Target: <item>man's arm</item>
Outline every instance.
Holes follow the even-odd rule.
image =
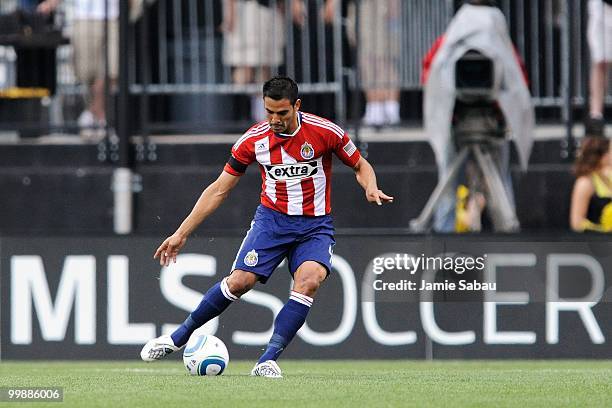
[[[376,202],[379,206],[384,202],[393,202],[393,197],[386,194],[378,188],[374,170],[367,160],[361,157],[357,163],[353,168],[356,174],[357,181],[365,191],[367,202]]]
[[[159,246],[154,255],[154,259],[159,258],[160,265],[164,266],[168,266],[171,261],[176,262],[176,257],[181,249],[185,244],[189,235],[210,215],[215,211],[228,196],[230,192],[236,185],[240,178],[223,171],[216,181],[210,184],[203,192],[190,213],[181,224],[174,234],[169,237]]]

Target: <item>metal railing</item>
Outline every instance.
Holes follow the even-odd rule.
[[[349,19],[348,31],[354,31],[352,44],[357,55],[357,64],[352,69],[361,73],[368,70],[368,64],[376,64],[373,58],[364,58],[364,54],[370,54],[374,57],[385,59],[394,66],[398,73],[397,82],[391,83],[387,77],[378,77],[373,80],[351,82],[352,87],[364,89],[383,87],[393,87],[405,90],[416,90],[421,88],[420,80],[422,59],[438,36],[442,34],[453,15],[453,0],[412,0],[408,1],[394,0],[357,0],[355,2],[354,17]],[[368,44],[372,35],[378,36],[375,40],[380,46],[374,50],[369,45],[361,48],[360,44]]]
[[[528,74],[533,101],[536,106],[550,106],[561,107],[563,101],[562,88],[562,75],[564,51],[570,46],[565,42],[570,41],[573,52],[575,102],[582,103],[586,92],[584,79],[588,74],[588,53],[586,49],[586,1],[566,1],[575,22],[569,35],[564,37],[565,23],[562,18],[562,8],[565,2],[558,0],[500,0],[499,5],[508,22],[510,33],[518,53],[523,59]],[[444,33],[447,25],[453,15],[455,2],[446,0],[410,0],[400,2],[399,16],[401,35],[401,52],[396,60],[400,81],[395,84],[389,84],[404,90],[416,90],[421,88],[421,65],[422,59],[437,37]],[[369,0],[359,0],[360,4]],[[367,88],[367,84],[360,85]]]
[[[233,95],[237,94],[260,95],[263,81],[273,75],[284,74],[293,77],[299,82],[301,94],[330,93],[334,95],[335,116],[342,122],[346,116],[343,74],[341,31],[340,25],[327,25],[318,16],[326,0],[311,0],[303,3],[303,13],[296,14],[292,1],[270,0],[266,6],[252,0],[234,0],[233,22],[229,23],[233,11],[227,1],[171,0],[157,0],[142,17],[141,23],[135,26],[135,35],[141,39],[134,42],[136,51],[132,56],[153,64],[132,64],[130,92],[139,95]],[[145,32],[149,34],[145,46]]]
[[[524,60],[528,75],[532,97],[536,106],[552,106],[561,107],[564,102],[564,89],[568,88],[564,81],[564,70],[568,69],[566,62],[571,63],[575,73],[571,79],[575,97],[574,103],[583,103],[587,91],[585,86],[589,64],[586,40],[586,1],[578,1],[540,0],[536,1],[520,0],[501,0],[501,8],[509,22],[512,37],[518,52]],[[573,22],[570,33],[566,21],[563,17],[565,9],[572,16]],[[565,61],[571,46],[573,56],[572,61]]]
[[[198,96],[208,95],[202,102],[219,114],[217,118],[195,110],[187,121],[193,120],[195,129],[206,132],[217,119],[236,120],[226,114],[230,95],[259,93],[264,78],[277,73],[293,76],[299,81],[301,94],[332,94],[334,111],[327,114],[343,124],[347,116],[347,89],[367,89],[373,85],[360,80],[363,67],[358,63],[363,37],[371,32],[362,32],[364,17],[360,12],[361,7],[370,0],[354,0],[357,6],[343,11],[340,7],[336,9],[332,24],[327,24],[320,14],[327,0],[303,0],[305,14],[296,17],[292,0],[270,0],[267,8],[272,14],[271,38],[258,40],[272,48],[281,50],[280,61],[250,65],[257,71],[268,71],[247,81],[236,81],[237,64],[227,62],[228,37],[226,0],[142,0],[143,12],[133,14],[130,32],[130,91],[146,109],[139,109],[143,121],[154,122],[150,99],[157,98],[154,104],[167,104],[170,111],[182,111],[181,104],[193,104]],[[587,91],[586,82],[589,64],[586,43],[586,1],[558,0],[499,0],[500,7],[507,19],[514,43],[527,68],[534,105],[541,107],[562,108],[569,84],[574,91],[572,102],[579,105],[584,103]],[[375,0],[379,2],[395,2],[400,6],[395,17],[386,23],[395,25],[398,52],[394,61],[397,67],[397,78],[391,83],[388,77],[380,78],[391,86],[404,91],[420,90],[421,60],[436,37],[443,33],[453,14],[456,0]],[[79,104],[76,97],[86,90],[77,80],[73,66],[72,47],[68,45],[58,48],[58,86],[51,117],[54,125],[60,128],[75,121]],[[0,86],[11,84],[14,61],[10,49],[2,48],[0,52]],[[59,19],[65,27],[66,36],[70,36],[74,15],[73,0],[63,0]],[[251,16],[238,15],[236,19],[261,18],[260,25],[266,18],[259,8],[250,7]],[[10,12],[17,6],[17,0],[1,0],[0,13]],[[566,5],[574,19],[570,33],[561,12]],[[260,31],[245,31],[247,41]],[[390,47],[384,38],[378,41],[380,48]],[[571,78],[567,76],[569,63],[574,72]],[[566,60],[570,46],[573,56],[571,61]],[[158,122],[173,121],[171,116]],[[355,52],[357,58],[346,58]],[[237,11],[246,12],[243,6]],[[177,121],[185,121],[182,115]]]

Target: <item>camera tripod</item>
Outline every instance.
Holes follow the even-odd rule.
[[[493,159],[492,149],[498,147],[494,145],[504,142],[496,138],[484,135],[481,133],[463,137],[463,142],[458,154],[451,164],[449,173],[442,179],[438,183],[419,216],[410,222],[410,229],[414,232],[420,233],[425,232],[430,228],[431,220],[435,210],[440,201],[453,185],[461,169],[471,155],[476,159],[475,163],[484,183],[484,192],[489,213],[496,232],[515,232],[519,230],[519,224],[514,207],[503,184],[499,170]]]

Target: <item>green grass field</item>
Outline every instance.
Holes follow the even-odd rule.
[[[248,377],[253,362],[232,362],[222,377],[190,377],[178,361],[153,363],[87,361],[81,362],[0,362],[0,387],[21,387],[60,386],[64,388],[64,403],[0,403],[0,406],[103,407],[299,407],[303,406],[324,407],[373,407],[377,406],[400,407],[490,407],[612,407],[612,361],[439,361],[435,362],[413,361],[281,361],[285,377],[281,380]]]

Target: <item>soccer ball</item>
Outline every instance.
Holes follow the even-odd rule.
[[[228,351],[224,343],[218,338],[212,335],[200,334],[196,332],[190,338],[186,345],[183,355],[183,361],[186,368],[190,375],[206,376],[215,376],[223,373],[229,362],[229,356]]]

